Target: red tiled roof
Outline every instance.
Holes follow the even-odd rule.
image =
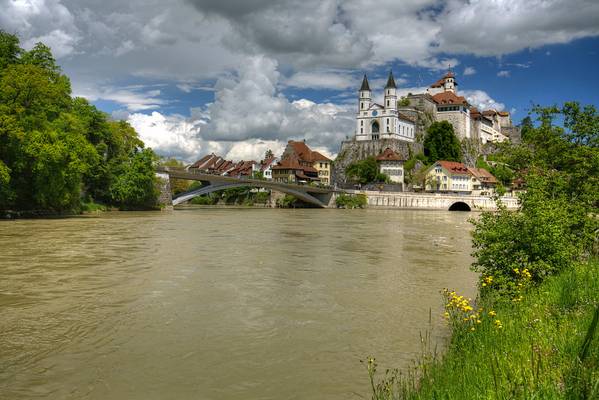
[[[446,78],[455,78],[455,74],[451,71],[448,71],[444,76],[434,83],[430,85],[431,88],[435,88],[442,87],[444,83]],[[454,82],[455,85],[457,85],[457,82]]]
[[[267,169],[272,164],[273,164],[276,159],[275,157],[271,157],[262,161],[260,165],[260,170],[263,171]]]
[[[310,162],[319,161],[331,161],[330,159],[318,152],[312,150],[307,146],[305,142],[301,141],[288,141],[288,145],[292,148],[293,152],[298,158],[299,160],[304,161]]]
[[[468,169],[463,163],[450,161],[446,161],[442,160],[443,161],[437,161],[436,164],[439,164],[441,167],[454,174],[467,175],[471,174],[470,173]]]
[[[505,111],[499,111],[498,114],[503,117],[505,117],[509,116],[509,112]]]
[[[480,181],[486,183],[497,183],[497,179],[488,171],[486,169],[480,168],[472,168],[468,167],[468,169],[472,175],[478,179]]]
[[[450,91],[439,93],[432,96],[434,101],[438,104],[449,104],[468,105],[467,100],[462,96],[458,96],[454,93]]]
[[[331,161],[329,158],[316,151],[313,151],[312,154],[312,161]]]
[[[377,162],[378,161],[405,161],[405,159],[401,156],[396,153],[391,149],[390,148],[386,148],[380,155],[376,157]]]
[[[279,161],[276,165],[272,167],[273,170],[284,169],[291,169],[300,170],[304,168],[299,164],[299,159],[295,156],[291,156]]]

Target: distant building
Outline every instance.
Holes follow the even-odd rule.
[[[259,165],[254,161],[243,161],[235,162],[227,160],[220,156],[214,154],[210,154],[203,157],[199,160],[186,167],[186,169],[193,171],[198,171],[203,173],[236,177],[252,177],[255,172],[259,170]]]
[[[425,191],[459,192],[468,193],[472,191],[471,175],[467,168],[463,163],[447,161],[438,161],[429,167],[426,173],[425,186]]]
[[[403,157],[396,153],[390,148],[386,148],[380,155],[376,157],[380,172],[390,177],[391,182],[399,184],[404,185],[404,170],[403,165],[405,161]]]
[[[466,98],[458,94],[458,83],[453,72],[449,69],[446,74],[428,87],[425,93],[415,94],[408,94],[407,98],[410,108],[433,115],[435,121],[447,121],[451,124],[458,139],[471,138],[479,140],[483,143],[492,142],[501,142],[509,139],[519,142],[519,129],[513,126],[509,112],[505,111],[489,110],[480,111],[471,105]]]
[[[479,192],[479,194],[487,193],[491,193],[495,191],[498,182],[496,178],[490,172],[485,169],[481,168],[469,168],[468,169],[472,177],[472,188],[473,192]]]
[[[373,102],[371,89],[366,75],[364,75],[363,81],[359,91],[358,110],[356,121],[356,126],[355,139],[359,141],[386,139],[396,139],[413,142],[415,137],[415,124],[413,119],[406,115],[398,112],[397,97],[397,89],[392,72],[390,72],[387,83],[384,89],[384,100],[382,105],[377,103]]]
[[[281,161],[277,164],[277,168],[281,165],[288,167],[296,167],[296,161],[299,166],[305,168],[302,175],[310,179],[300,179],[295,181],[316,181],[325,185],[330,185],[331,181],[331,166],[332,160],[318,152],[312,150],[302,141],[293,141],[289,140],[287,145],[281,157]],[[316,170],[316,180],[312,179],[312,169]],[[283,163],[287,159],[292,159],[288,162]],[[276,175],[281,175],[279,171]]]
[[[483,194],[483,192],[490,192],[494,191],[497,184],[497,180],[491,173],[484,169],[466,167],[463,163],[448,161],[437,161],[426,170],[425,187],[426,191],[446,192],[467,193],[474,193]]]
[[[268,158],[263,160],[260,164],[260,170],[262,173],[263,178],[267,180],[272,180],[273,178],[272,172],[272,168],[279,160],[278,158],[273,156],[273,157]]]
[[[272,167],[273,181],[280,183],[303,183],[320,182],[318,175],[318,171],[313,167],[301,162],[296,155],[291,155],[283,159]]]

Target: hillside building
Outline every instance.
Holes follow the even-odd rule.
[[[379,166],[379,171],[383,174],[387,175],[392,182],[397,184],[404,185],[404,170],[403,166],[405,159],[400,155],[396,153],[390,148],[386,148],[380,155],[375,158]]]

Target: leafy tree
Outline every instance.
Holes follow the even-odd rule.
[[[136,152],[124,163],[120,165],[121,172],[116,176],[115,181],[111,184],[110,191],[113,203],[124,209],[150,209],[155,207],[158,190],[156,185],[155,168],[155,164],[157,161],[157,157],[149,148]]]
[[[346,175],[351,179],[361,184],[372,183],[386,182],[390,179],[384,174],[380,173],[378,163],[374,157],[369,157],[365,159],[351,164],[346,169]]]
[[[456,161],[461,161],[461,156],[460,143],[454,133],[453,127],[448,121],[442,121],[438,122],[433,122],[428,129],[424,142],[424,153],[430,164],[439,160]]]
[[[19,39],[14,35],[9,34],[4,31],[0,29],[0,71],[7,67],[8,65],[17,63],[20,55],[23,50],[19,47]]]
[[[274,155],[274,154],[272,150],[271,149],[267,149],[265,153],[264,159],[267,160],[265,159],[269,159],[275,156]]]

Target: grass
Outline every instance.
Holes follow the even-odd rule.
[[[377,376],[375,360],[370,359],[367,366],[372,380],[373,399],[599,399],[599,259],[574,266],[559,275],[548,278],[539,285],[525,289],[517,299],[487,296],[473,305],[473,310],[464,311],[464,302],[456,307],[450,306],[446,315],[454,333],[445,354],[441,360],[429,351],[423,352],[423,358],[409,371],[388,371],[382,379]]]

